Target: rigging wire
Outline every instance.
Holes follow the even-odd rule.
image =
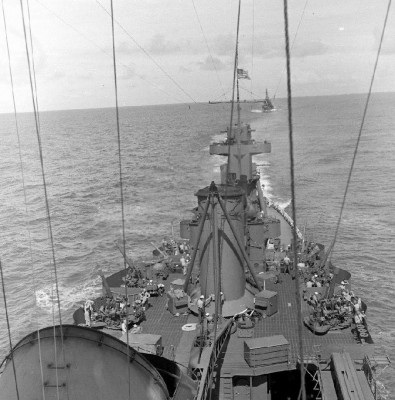
[[[53,331],[54,349],[54,353],[56,365],[57,367],[57,359],[58,361],[57,354],[56,331],[55,324],[55,306],[53,301],[52,303],[52,323]],[[58,370],[57,368],[55,369],[56,387],[57,399],[60,400],[59,391],[59,381]],[[51,298],[55,297],[54,296],[53,289],[54,289],[52,284],[51,287]],[[50,280],[52,283],[53,276],[51,270],[51,280]]]
[[[306,8],[307,8],[308,0],[306,0],[298,25],[291,45],[291,50],[292,50],[296,40],[299,30],[300,27],[303,20]],[[283,67],[283,69],[280,75],[280,77],[273,95],[273,100],[275,99],[283,76],[285,71],[286,67]]]
[[[122,230],[123,253],[124,269],[127,270],[126,255],[125,223],[124,200],[122,169],[121,137],[120,128],[119,114],[118,95],[117,72],[115,45],[115,38],[114,17],[113,0],[110,1],[111,11],[111,21],[112,43],[113,65],[115,100],[116,122],[117,132],[118,154],[119,175],[120,191],[121,208]],[[126,341],[127,347],[126,351],[128,368],[128,398],[131,399],[131,381],[129,340],[128,329],[128,315],[127,304],[126,306]],[[127,285],[125,285],[126,304],[128,302]]]
[[[17,380],[15,364],[13,350],[11,333],[10,324],[8,313],[8,310],[6,298],[5,288],[3,272],[2,263],[0,259],[0,272],[2,284],[3,297],[5,312],[7,325],[8,335],[10,350],[10,355],[12,363],[14,378],[15,382],[15,386],[17,397],[18,400],[19,400],[19,393]]]
[[[299,281],[299,274],[297,258],[298,257],[297,250],[298,241],[296,229],[297,229],[296,215],[295,190],[294,163],[293,140],[292,106],[291,74],[289,40],[288,25],[288,7],[287,0],[284,0],[284,21],[285,43],[287,78],[288,121],[289,127],[289,143],[291,186],[292,199],[293,235],[293,261],[295,277],[295,292],[297,308],[298,333],[300,365],[300,370],[301,388],[302,400],[306,400],[305,375],[303,349],[302,324],[301,301]]]
[[[100,50],[103,54],[108,55],[112,55],[109,53],[94,42],[90,39],[84,34],[67,22],[61,17],[52,10],[38,0],[34,0],[39,4],[58,19],[64,24],[68,27],[73,30],[87,41]],[[153,82],[148,80],[143,76],[137,73],[130,68],[130,66],[118,61],[118,65],[122,65],[124,67],[128,70],[132,71],[138,78],[145,82],[153,88],[162,92],[170,98],[178,99],[177,100],[182,102],[182,99],[170,94],[159,86]],[[131,63],[131,65],[136,66],[135,64]]]
[[[30,45],[30,49],[32,57],[31,59],[32,63],[33,79],[34,86],[35,100],[37,108],[38,110],[38,96],[36,80],[35,64],[34,59],[33,40],[31,27],[30,8],[29,4],[29,0],[26,0],[27,7],[28,23],[29,31]],[[40,127],[39,115],[38,113],[37,118],[38,116],[38,123]]]
[[[22,156],[21,143],[19,131],[15,98],[15,94],[11,62],[10,50],[9,46],[7,26],[4,5],[4,0],[2,0],[2,10],[5,33],[6,46],[7,52],[9,72],[11,87],[13,107],[15,126],[16,133],[18,145],[19,160],[21,172],[22,185],[24,197],[25,213],[28,217],[27,195],[26,191],[25,178]],[[32,253],[32,243],[31,232],[28,226],[29,251],[31,263],[32,276],[33,290],[35,297],[37,292],[36,287],[35,275],[33,258]],[[43,399],[45,400],[44,383],[44,378],[42,360],[40,337],[38,325],[38,321],[36,320],[37,333],[38,337],[39,355],[39,361],[40,365],[41,377],[43,395]]]
[[[226,181],[227,183],[229,178],[230,156],[230,140],[232,137],[233,125],[234,103],[235,92],[237,76],[238,54],[238,48],[239,32],[240,22],[241,0],[239,0],[238,9],[238,15],[237,24],[235,53],[234,64],[233,79],[232,92],[231,111],[230,122],[228,142],[228,160],[226,174]],[[239,125],[237,129],[240,129]],[[240,158],[239,161],[240,163]]]
[[[199,24],[201,30],[206,46],[209,53],[211,62],[214,69],[216,73],[217,79],[220,85],[223,95],[225,95],[225,91],[223,87],[222,83],[220,79],[219,74],[214,61],[210,47],[209,47],[207,39],[203,30],[203,28],[195,5],[194,0],[191,0],[193,5],[194,10]]]
[[[347,195],[351,180],[351,178],[357,154],[367,112],[372,90],[373,85],[380,55],[381,51],[382,44],[384,37],[388,18],[391,6],[392,0],[389,0],[388,3],[384,22],[382,30],[378,49],[371,79],[362,118],[352,160],[347,180],[345,191],[343,197],[340,211],[338,220],[336,226],[333,242],[329,259],[330,260],[333,253],[333,249],[335,245],[339,230],[343,212],[344,210]]]
[[[255,28],[255,0],[253,0],[252,5],[252,35],[251,52],[251,56],[252,60],[251,65],[251,71],[250,76],[251,78],[250,83],[250,91],[252,94],[253,90],[253,82],[254,62],[254,48]]]
[[[46,180],[43,156],[42,146],[39,123],[38,108],[35,99],[33,83],[33,77],[32,64],[29,51],[23,2],[24,1],[20,0],[20,4],[25,46],[29,77],[30,87],[34,116],[36,136],[37,137],[39,153],[41,169],[41,173],[44,192],[45,204],[47,218],[47,222],[52,254],[53,270],[55,280],[56,294],[58,305],[58,310],[60,330],[62,354],[63,356],[63,362],[65,362],[64,346],[62,321],[60,305],[59,286],[58,282],[57,269],[52,228],[51,217]],[[55,358],[56,366],[58,364],[56,347],[55,330],[54,331]],[[56,378],[58,382],[58,372],[56,368]],[[59,398],[58,386],[57,388],[57,397]]]
[[[114,20],[116,23],[123,31],[135,44],[159,69],[163,72],[165,76],[173,82],[177,87],[179,89],[194,103],[197,104],[197,103],[191,95],[184,90],[181,86],[153,57],[138,43],[135,39],[118,21]],[[102,4],[97,0],[95,0],[98,5],[112,18],[110,14]]]

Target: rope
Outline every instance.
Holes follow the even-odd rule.
[[[194,0],[191,0],[193,5],[194,10],[199,24],[201,30],[206,46],[209,53],[211,62],[214,69],[216,73],[217,79],[221,87],[221,89],[223,93],[223,95],[225,95],[225,91],[224,89],[218,73],[218,71],[214,62],[214,61],[210,47],[209,47],[207,39],[204,33],[200,19],[195,6]]]
[[[52,324],[53,337],[54,345],[54,350],[55,364],[57,367],[58,363],[56,335],[55,313],[55,309],[54,302],[52,302],[52,319],[53,317]],[[60,400],[59,391],[59,379],[58,370],[56,367],[55,371],[56,383],[56,387],[57,399]],[[53,299],[53,285],[51,285],[51,296]],[[52,274],[52,270],[51,272],[51,283],[53,278]]]
[[[298,25],[291,45],[291,50],[292,50],[296,40],[297,35],[303,19],[308,2],[308,0],[306,0]],[[275,99],[284,73],[286,67],[284,67],[281,74],[277,85],[274,93],[273,100]]]
[[[48,229],[51,246],[53,267],[58,305],[59,323],[60,327],[61,341],[63,360],[65,363],[65,358],[63,340],[62,318],[61,317],[60,301],[58,279],[55,253],[54,246],[54,241],[52,229],[50,209],[49,204],[44,165],[42,147],[39,124],[38,110],[34,94],[32,71],[32,63],[31,63],[27,37],[24,9],[22,0],[20,0],[21,13],[24,36],[26,56],[28,65],[30,88],[32,99],[33,110],[34,112],[35,127],[38,144],[41,168],[41,172],[43,185]],[[57,356],[56,341],[54,337],[55,355],[55,362],[58,363]],[[57,396],[59,400],[59,392],[57,386]],[[58,375],[56,370],[56,378],[58,383]]]
[[[119,175],[120,190],[121,208],[122,230],[124,270],[127,271],[126,254],[125,225],[124,199],[122,169],[121,139],[120,129],[119,112],[118,97],[117,74],[117,70],[115,46],[114,12],[113,7],[113,0],[109,3],[111,4],[111,22],[112,42],[113,64],[114,82],[115,98],[116,120],[117,131],[118,153]],[[128,311],[126,317],[126,334],[127,352],[128,374],[128,398],[131,399],[130,354],[129,344],[128,325]],[[125,283],[125,290],[126,302],[128,301],[127,286]]]
[[[2,284],[3,298],[5,310],[7,326],[9,342],[10,350],[10,355],[12,362],[13,371],[15,382],[15,386],[16,390],[17,398],[19,400],[19,393],[17,380],[16,373],[13,350],[11,334],[9,318],[8,314],[8,310],[6,298],[5,287],[4,281],[3,270],[1,260],[0,261],[0,272]],[[2,3],[2,4],[4,8],[3,1]],[[4,9],[3,7],[3,11],[4,13]]]
[[[24,197],[25,211],[26,215],[28,216],[27,198],[25,181],[25,177],[23,163],[22,159],[21,142],[19,132],[19,128],[18,124],[16,107],[14,87],[10,53],[9,46],[7,26],[4,5],[4,1],[2,0],[2,9],[6,43],[8,62],[10,80],[11,84],[11,88],[13,105],[15,125],[16,134],[17,138],[18,146],[19,159],[21,171],[22,185]],[[29,251],[31,263],[32,274],[32,278],[34,294],[36,297],[36,286],[34,269],[34,265],[32,253],[32,244],[31,233],[28,225]],[[43,371],[41,354],[40,343],[39,341],[39,356],[40,362],[41,376],[43,395],[43,399],[45,400]],[[38,336],[39,337],[38,323],[36,319],[36,324]]]
[[[292,200],[293,228],[293,253],[294,251],[293,259],[295,278],[295,292],[297,308],[298,334],[300,359],[300,374],[302,399],[306,400],[305,379],[304,361],[303,352],[302,323],[301,300],[299,282],[299,273],[297,264],[297,243],[298,245],[296,227],[297,227],[296,214],[295,189],[294,166],[293,139],[292,107],[291,75],[288,24],[288,9],[287,0],[284,0],[284,24],[286,47],[285,45],[286,57],[287,78],[288,106],[289,140],[290,150],[289,149],[290,157],[290,166],[291,184]]]
[[[236,45],[234,63],[233,83],[232,88],[232,99],[231,106],[230,129],[229,135],[232,136],[233,123],[234,105],[235,90],[236,84],[237,69],[238,57],[238,42],[239,34],[240,16],[241,0],[239,0],[238,11],[237,28],[236,41]],[[229,161],[228,163],[228,169],[229,167]],[[228,170],[227,168],[227,172],[228,174]]]
[[[228,139],[232,138],[233,122],[234,106],[234,102],[236,83],[237,76],[238,54],[238,44],[239,36],[240,16],[241,4],[241,0],[239,0],[238,9],[237,29],[236,38],[234,65],[233,81],[232,90],[231,113],[230,120],[229,135]],[[228,160],[226,174],[226,183],[228,183],[229,172],[230,160],[230,141],[228,140]],[[241,161],[240,156],[239,158],[239,164]],[[239,145],[238,147],[239,153],[240,151]],[[240,126],[237,128],[240,129]],[[237,139],[238,141],[238,136]]]
[[[341,208],[339,216],[337,223],[331,251],[331,255],[333,254],[333,249],[335,245],[341,221],[342,216],[344,209],[347,195],[356,158],[361,137],[369,103],[374,80],[379,58],[381,51],[382,44],[384,36],[392,0],[388,0],[388,4],[385,18],[381,35],[378,49],[374,66],[370,84],[368,93],[364,109],[363,115],[353,156],[348,176],[345,190],[342,201]],[[332,260],[330,255],[329,260]]]
[[[32,62],[33,80],[34,86],[35,100],[38,110],[38,100],[37,87],[36,80],[35,67],[34,58],[33,43],[31,27],[30,9],[29,4],[29,0],[26,0],[27,7],[28,23],[29,30],[30,44],[31,51],[32,57]],[[37,115],[38,119],[38,123],[40,126],[39,115]]]
[[[250,84],[250,88],[251,94],[253,91],[253,81],[254,61],[254,47],[255,27],[255,0],[253,0],[252,5],[252,34],[251,53],[251,59],[252,59],[251,64],[251,68],[250,79],[251,77]]]
[[[29,25],[29,31],[30,43],[32,58],[32,64],[33,76],[35,99],[36,105],[38,110],[38,95],[36,78],[35,69],[34,57],[33,42],[33,37],[31,27],[31,23],[29,1],[27,0],[28,21]],[[41,341],[38,321],[36,319],[36,326],[38,341],[38,347],[41,381],[42,387],[42,391],[43,399],[46,399],[44,382],[43,359],[42,361]],[[31,235],[30,230],[28,227],[29,237],[29,243],[31,263],[33,286],[34,295],[36,296],[36,287],[35,274],[33,262],[31,240]],[[26,215],[28,215],[27,202],[27,198],[25,188],[23,170],[23,166],[20,148],[19,134],[18,136],[18,141],[20,157],[20,161],[22,173],[25,207]],[[57,352],[55,330],[54,331],[55,362],[57,366]],[[62,348],[63,360],[65,363],[65,359],[63,343],[63,335],[62,338]],[[40,128],[40,123],[39,114],[37,114],[38,125]],[[56,369],[56,379],[58,383],[58,372]],[[57,396],[59,399],[59,390],[57,386]],[[52,312],[54,317],[55,312],[53,307]],[[53,299],[53,292],[52,294],[51,294]],[[52,323],[55,325],[55,322]],[[15,116],[16,119],[16,113]],[[52,277],[51,280],[52,283]]]
[[[34,1],[39,4],[58,19],[65,25],[70,28],[87,41],[97,48],[103,53],[109,55],[112,53],[109,53],[98,45],[77,29],[67,22],[61,17],[45,5],[38,0]],[[128,70],[132,71],[137,77],[155,89],[160,91],[170,98],[172,98],[182,102],[182,100],[176,96],[171,96],[168,92],[164,90],[158,85],[153,82],[148,80],[143,76],[137,73],[129,67],[132,66],[137,66],[131,62],[127,65],[119,61],[117,62]]]
[[[190,99],[191,99],[193,103],[197,104],[197,103],[178,83],[150,54],[135,40],[133,36],[129,34],[126,30],[119,22],[115,21],[117,24],[124,32],[135,44],[159,69],[163,72],[165,76],[173,82],[177,87],[179,89]],[[112,18],[114,17],[104,8],[104,6],[97,0],[96,0],[96,1],[103,10]]]
[[[44,165],[42,147],[39,125],[38,124],[38,112],[36,102],[35,102],[33,85],[32,70],[29,51],[27,43],[27,38],[25,20],[23,5],[22,0],[20,0],[21,11],[22,15],[22,23],[24,32],[25,46],[27,60],[29,72],[30,89],[31,89],[33,107],[35,123],[35,127],[38,144],[41,168],[42,179],[45,198],[45,202],[48,224],[51,246],[52,253],[52,257],[54,268],[55,280],[58,304],[58,308],[60,325],[62,325],[61,313],[60,306],[59,291],[57,273],[56,261],[54,247],[54,242],[52,228],[51,217],[48,196]]]

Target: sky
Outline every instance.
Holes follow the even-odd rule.
[[[238,0],[114,0],[116,67],[118,82],[118,101],[121,106],[200,102],[229,99],[231,95],[234,61]],[[114,107],[115,99],[110,4],[110,0],[28,0],[23,0],[27,34],[31,31],[33,50],[30,54],[30,65],[34,65],[39,111],[49,110]],[[288,0],[291,49],[292,91],[294,96],[309,96],[366,93],[369,87],[384,21],[388,0]],[[263,98],[266,87],[272,96],[286,97],[286,83],[283,2],[279,0],[242,0],[241,10],[238,66],[248,71],[251,80],[240,81],[242,99]],[[2,0],[6,23],[0,17],[0,113],[13,111],[13,91],[18,112],[33,111],[20,1]],[[395,8],[391,8],[373,88],[375,92],[395,91]],[[11,66],[13,86],[10,79],[9,59]],[[8,38],[10,58],[7,51],[6,34]]]

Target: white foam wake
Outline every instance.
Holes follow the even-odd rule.
[[[100,277],[95,278],[84,283],[79,283],[72,287],[65,286],[61,284],[59,286],[59,291],[60,309],[63,311],[72,309],[77,305],[81,305],[88,299],[92,299],[99,296],[101,292]],[[45,311],[51,313],[54,306],[57,310],[58,302],[55,283],[52,284],[48,284],[36,291],[36,306]]]

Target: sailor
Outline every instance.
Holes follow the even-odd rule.
[[[180,254],[183,254],[185,250],[185,247],[184,242],[182,242],[179,244]]]
[[[149,306],[149,302],[150,294],[145,290],[147,289],[143,289],[139,296],[140,299],[143,307],[146,306],[148,307]]]
[[[188,264],[184,256],[183,255],[180,259],[180,261],[183,271],[183,275],[185,276],[187,272],[187,268]]]
[[[205,303],[204,301],[204,297],[205,296],[201,295],[197,302],[198,311],[199,321],[201,323],[203,319],[204,315],[204,307]]]
[[[165,285],[162,283],[158,283],[158,292],[160,296],[163,296],[163,294],[165,290]]]
[[[91,326],[91,317],[93,310],[92,306],[92,302],[91,300],[87,300],[84,305],[84,313],[86,325],[89,327]]]
[[[132,329],[131,332],[131,333],[138,334],[142,333],[142,327],[137,325],[138,324],[134,324]]]
[[[318,292],[315,292],[315,293],[311,295],[310,300],[310,305],[313,305],[311,306],[316,307],[318,304]]]
[[[122,332],[126,333],[127,331],[127,320],[125,319],[123,319],[121,327],[122,328]]]
[[[126,302],[125,298],[123,298],[120,303],[120,312],[122,312],[127,305],[127,300]]]

